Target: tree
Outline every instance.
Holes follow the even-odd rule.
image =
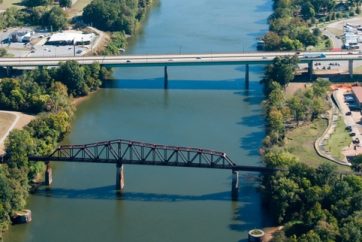
[[[301,7],[301,13],[303,17],[303,19],[307,20],[312,18],[315,17],[315,13],[314,6],[309,2],[304,2]]]
[[[61,8],[58,6],[54,6],[49,12],[45,13],[42,19],[42,25],[46,27],[47,27],[53,31],[57,31],[65,28],[67,23],[66,15],[62,8]]]
[[[351,164],[352,162],[352,169],[357,172],[362,172],[362,155],[359,155],[353,158]]]
[[[34,149],[34,141],[30,135],[30,133],[25,130],[18,130],[16,129],[11,132],[5,142],[5,146],[6,156],[8,158],[9,162],[9,166],[13,168],[28,168],[28,156]]]
[[[75,61],[66,61],[68,62],[61,63],[58,70],[57,69],[56,77],[55,79],[60,81],[66,85],[68,89],[68,93],[71,94],[76,97],[77,96],[83,96],[87,94],[89,90],[88,89],[85,83],[84,75],[84,71],[82,67]]]
[[[277,33],[270,31],[263,37],[263,40],[265,44],[265,50],[275,50],[279,49],[281,41],[281,39]]]
[[[295,73],[297,66],[298,60],[296,56],[291,57],[285,56],[287,57],[278,57],[274,58],[272,64],[268,65],[266,68],[264,76],[261,82],[264,84],[264,92],[267,96],[269,94],[271,90],[270,88],[273,81],[277,82],[283,87],[285,87],[290,81],[294,79]]]
[[[59,3],[60,7],[70,8],[72,5],[72,0],[59,0]]]

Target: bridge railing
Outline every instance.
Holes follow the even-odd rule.
[[[71,161],[88,162],[111,163],[136,164],[149,164],[198,167],[212,167],[232,169],[237,166],[225,153],[206,149],[153,144],[128,140],[120,140],[107,141],[81,145],[63,145],[58,147],[53,153],[48,156],[34,156],[28,157],[32,160],[39,160],[48,161],[52,160],[57,161]]]

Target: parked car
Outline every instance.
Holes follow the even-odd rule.
[[[359,138],[355,138],[357,139],[353,140],[353,143],[358,144],[360,143]]]
[[[351,112],[349,111],[345,113],[347,114],[345,115],[351,115]]]
[[[351,131],[352,129],[352,127],[351,126],[347,126],[346,129],[347,131]]]
[[[351,135],[349,136],[355,136],[357,134],[353,132],[349,134]]]

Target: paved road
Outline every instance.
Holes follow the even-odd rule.
[[[295,52],[252,52],[248,53],[238,53],[192,54],[149,55],[133,55],[111,56],[97,56],[81,57],[77,56],[67,57],[33,57],[11,58],[0,58],[0,66],[24,67],[35,66],[55,66],[62,62],[69,60],[73,60],[77,61],[81,64],[90,64],[96,62],[106,65],[129,66],[173,66],[208,65],[252,64],[267,64],[272,62],[275,57],[280,56],[292,56],[296,54]],[[308,63],[312,61],[316,61],[320,62],[325,61],[337,61],[362,60],[362,53],[356,52],[325,52],[325,57],[321,58],[315,52],[312,58],[310,52],[300,53],[296,56],[298,56],[300,63]],[[316,52],[320,54],[322,52]]]

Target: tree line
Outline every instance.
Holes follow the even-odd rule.
[[[119,31],[129,35],[133,34],[136,28],[137,23],[142,19],[146,12],[148,8],[152,3],[152,0],[92,0],[92,2],[84,8],[82,17],[85,22],[89,24],[102,30],[109,31]]]
[[[314,28],[312,32],[310,29],[315,23],[332,20],[337,18],[353,16],[360,13],[360,0],[351,0],[344,3],[338,3],[343,5],[349,10],[346,12],[337,11],[338,2],[334,0],[273,0],[273,14],[268,18],[269,26],[269,32],[266,33],[263,38],[266,50],[300,50],[304,49],[308,46],[315,46],[323,41],[326,49],[331,47],[331,43],[327,38],[322,36],[321,32],[318,28]]]
[[[326,98],[328,94],[330,83],[326,80],[320,79],[304,90],[296,92],[293,96],[287,97],[285,93],[285,86],[293,79],[296,68],[296,60],[292,57],[282,57],[274,59],[273,63],[266,67],[265,74],[263,80],[266,96],[265,107],[267,126],[267,135],[264,141],[265,152],[263,158],[265,165],[271,168],[281,168],[281,170],[272,174],[264,174],[261,181],[261,188],[264,204],[272,214],[276,224],[284,224],[284,229],[276,234],[272,241],[279,242],[283,241],[300,242],[314,241],[312,242],[326,241],[357,242],[362,241],[362,178],[355,175],[342,175],[337,173],[335,165],[329,164],[323,164],[316,168],[308,167],[302,160],[298,160],[294,155],[283,149],[285,134],[287,130],[297,126],[301,121],[310,122],[328,109]]]
[[[48,69],[40,68],[26,73],[18,78],[11,78],[3,79],[0,83],[0,109],[31,112],[37,114],[37,118],[33,120],[22,130],[14,130],[10,133],[5,142],[6,164],[0,165],[0,231],[6,229],[9,224],[14,213],[24,208],[30,187],[30,183],[44,170],[44,164],[39,162],[38,163],[28,162],[28,154],[45,155],[50,153],[64,137],[66,133],[70,130],[70,124],[74,111],[74,107],[71,102],[72,97],[76,97],[86,95],[91,91],[95,90],[103,83],[101,82],[110,77],[111,71],[105,68],[96,63],[88,66],[81,66],[72,60],[61,64],[58,68]]]

